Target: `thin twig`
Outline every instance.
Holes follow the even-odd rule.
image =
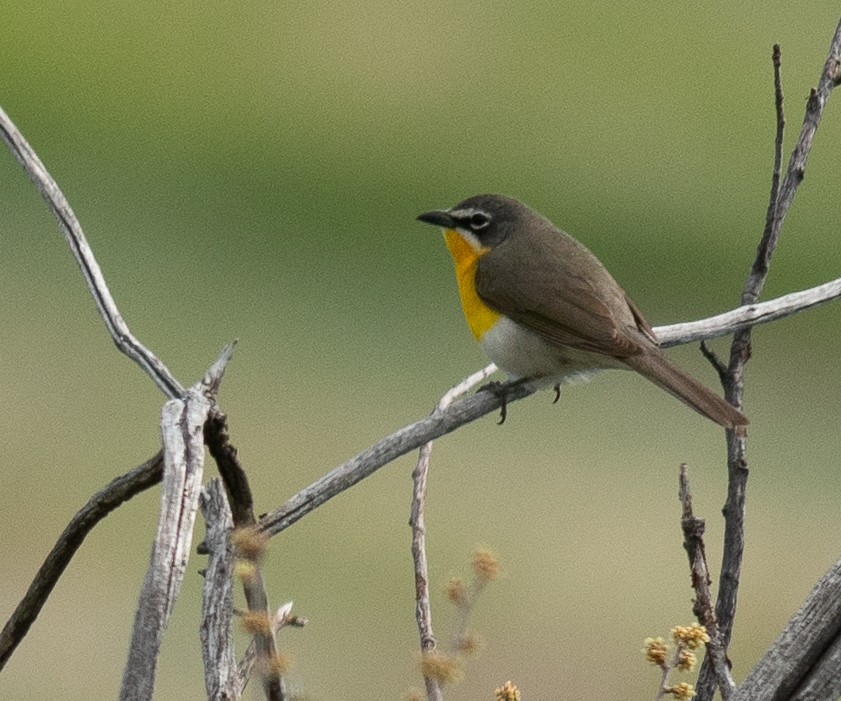
[[[705,521],[694,516],[686,466],[684,463],[680,466],[679,485],[679,496],[682,506],[681,526],[684,536],[684,545],[689,561],[692,585],[696,596],[693,607],[693,612],[699,621],[706,629],[710,639],[706,646],[708,656],[712,661],[722,699],[728,701],[735,687],[725,649],[722,643],[710,588],[711,581],[707,565],[703,536],[705,529]]]
[[[5,112],[0,107],[0,134],[13,154],[26,171],[44,197],[57,218],[107,329],[118,349],[141,366],[168,398],[181,397],[184,392],[184,388],[161,361],[132,334],[124,320],[108,288],[100,268],[86,240],[79,221],[58,185],[49,173],[32,148]]]
[[[419,631],[421,654],[427,654],[435,650],[437,644],[432,627],[426,547],[425,505],[429,465],[432,448],[432,441],[421,446],[417,463],[412,475],[413,481],[413,492],[410,524],[412,531],[412,554],[415,577],[415,600],[416,618]],[[425,676],[424,680],[428,701],[443,701],[443,695],[440,683],[435,677]]]
[[[433,444],[431,440],[421,446],[417,463],[412,475],[413,481],[413,493],[410,519],[409,523],[412,530],[412,554],[414,566],[416,593],[416,618],[419,630],[421,654],[426,654],[435,650],[437,644],[432,627],[429,593],[429,581],[426,547],[425,507],[431,454]],[[458,397],[464,394],[496,371],[496,365],[490,364],[452,388],[442,396],[433,413],[444,411]],[[443,695],[439,681],[433,677],[424,677],[428,701],[442,701]]]
[[[83,508],[74,516],[65,528],[38,571],[24,596],[0,633],[0,669],[2,669],[34,622],[59,579],[90,531],[103,519],[127,500],[160,482],[163,469],[163,454],[160,452],[151,459],[114,479],[90,498]]]
[[[721,382],[725,381],[727,374],[727,367],[719,357],[717,353],[710,347],[706,340],[702,340],[700,343],[700,349],[702,354],[710,363],[716,371]]]
[[[232,512],[235,527],[254,527],[257,522],[253,507],[253,495],[244,468],[239,460],[237,451],[230,441],[226,415],[215,405],[209,413],[204,429],[205,441],[209,451],[216,463],[225,486]],[[268,701],[283,701],[284,696],[282,680],[274,665],[269,663],[277,658],[277,646],[272,633],[258,632],[254,635],[258,655],[264,662],[261,678]],[[268,614],[269,603],[261,567],[257,566],[252,576],[243,579],[243,587],[249,611]]]
[[[654,701],[659,701],[664,698],[667,692],[668,683],[668,679],[672,669],[670,665],[664,662],[664,663],[660,665],[661,671],[661,677],[659,687],[655,697]]]
[[[783,107],[784,98],[781,79],[781,49],[779,44],[774,44],[772,52],[772,63],[773,67],[776,122],[776,131],[774,145],[774,157],[768,208],[767,206],[765,226],[750,273],[741,298],[742,304],[755,303],[758,299],[770,268],[771,258],[776,247],[781,223],[777,213],[785,215],[785,211],[780,211],[780,184],[783,146],[785,129],[785,119]]]
[[[309,622],[307,618],[292,614],[293,602],[289,601],[279,607],[269,622],[271,634],[276,635],[283,627],[295,627],[300,628],[306,626]],[[238,671],[241,687],[244,690],[259,656],[256,639],[252,639],[241,662],[238,667]]]

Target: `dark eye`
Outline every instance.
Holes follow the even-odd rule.
[[[490,217],[482,212],[477,212],[472,214],[469,221],[470,228],[474,230],[479,230],[485,228],[490,222]]]

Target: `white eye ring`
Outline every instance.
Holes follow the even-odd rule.
[[[491,220],[489,216],[482,212],[476,212],[469,218],[469,226],[473,231],[480,230],[488,226]]]

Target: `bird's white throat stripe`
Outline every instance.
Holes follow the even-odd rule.
[[[477,252],[483,252],[484,247],[476,236],[470,231],[459,227],[455,227],[455,231],[471,246],[471,248]]]

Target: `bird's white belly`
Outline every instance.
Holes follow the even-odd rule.
[[[512,378],[531,378],[537,380],[534,384],[542,387],[588,379],[599,370],[607,368],[626,368],[620,361],[603,355],[550,343],[536,333],[503,316],[479,341],[489,358]]]

